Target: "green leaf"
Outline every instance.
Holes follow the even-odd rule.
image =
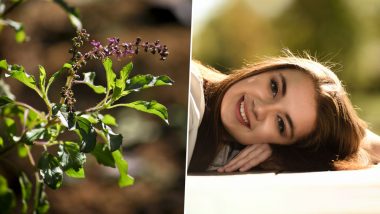
[[[43,66],[40,65],[39,68],[39,85],[42,92],[45,92],[46,76],[46,72]]]
[[[71,6],[64,0],[54,0],[55,4],[56,3],[66,11],[64,12],[68,12],[66,13],[72,14],[78,17],[79,15],[78,11],[75,9],[76,8]]]
[[[24,114],[25,109],[19,106],[15,105],[10,105],[3,107],[2,112],[2,114],[5,116],[12,117],[17,116],[15,117],[19,116],[23,116]]]
[[[24,172],[23,171],[19,177],[19,181],[21,189],[22,203],[22,213],[27,213],[28,207],[28,202],[31,196],[32,192],[32,184]]]
[[[64,144],[60,144],[58,148],[58,157],[61,164],[61,168],[66,171],[67,170],[72,169],[75,171],[79,171],[83,166],[86,160],[86,156],[84,153],[80,152],[80,149],[78,144],[73,142],[65,142]]]
[[[76,117],[74,112],[68,112],[67,106],[64,104],[54,104],[52,108],[52,115],[59,118],[62,124],[70,130],[75,129]]]
[[[131,62],[129,63],[123,67],[121,71],[120,72],[120,77],[119,79],[124,82],[128,79],[129,75],[133,68],[133,63]]]
[[[106,92],[106,88],[102,87],[104,86],[98,85],[94,85],[95,73],[96,72],[86,72],[88,73],[84,73],[84,77],[83,82],[94,90],[94,92],[98,94],[102,94]]]
[[[60,75],[62,73],[67,69],[71,69],[72,67],[72,65],[68,63],[65,63],[60,70],[59,70],[52,75],[49,79],[46,89],[46,94],[47,92],[50,87],[50,86]]]
[[[122,93],[123,95],[122,86],[121,88],[117,79],[115,86],[113,90],[112,97],[112,102],[116,101],[117,100],[123,96]]]
[[[10,212],[12,208],[14,208],[16,204],[15,197],[15,196],[12,190],[10,189],[9,189],[7,181],[4,177],[0,175],[0,203],[1,213],[8,213]]]
[[[6,96],[0,96],[0,108],[10,103],[13,103],[13,100]]]
[[[29,145],[32,145],[34,141],[39,140],[47,140],[51,137],[50,136],[47,129],[45,128],[35,128],[37,129],[28,130],[22,138],[22,142],[23,142]]]
[[[146,101],[136,101],[131,103],[119,104],[115,105],[118,106],[123,106],[128,107],[144,112],[156,115],[160,117],[162,119],[169,125],[167,108],[163,105],[153,100],[153,101],[150,102]]]
[[[72,64],[68,63],[64,63],[64,64],[61,69],[61,70],[70,69],[72,68]]]
[[[27,37],[25,33],[23,24],[19,22],[14,21],[9,19],[5,20],[2,22],[9,26],[13,28],[14,29],[16,33],[15,38],[16,42],[21,43],[26,41]]]
[[[3,0],[0,0],[0,16],[3,16],[3,14],[5,11],[6,6],[4,2],[3,4]],[[0,33],[2,29],[2,26],[0,23]]]
[[[62,72],[63,71],[62,69],[56,72],[49,78],[47,88],[46,86],[46,90],[49,90],[47,89],[51,87],[50,86],[55,80]]]
[[[14,140],[14,138],[16,135],[16,130],[17,132],[16,125],[15,121],[11,118],[5,117],[7,118],[4,118],[5,129],[6,133],[10,140]]]
[[[100,121],[91,114],[84,114],[80,116],[90,121],[91,124],[96,124]]]
[[[69,14],[69,19],[72,25],[77,29],[82,29],[82,23],[80,19],[78,19],[80,18],[72,14]]]
[[[26,0],[11,0],[11,1],[13,4],[18,3],[23,3],[21,2]]]
[[[125,89],[126,85],[126,81],[128,78],[129,74],[133,68],[133,66],[132,61],[125,66],[123,68],[120,72],[120,77],[116,80],[115,85],[115,87],[112,98],[113,98],[114,101],[118,100],[121,96],[122,98],[122,93]]]
[[[87,153],[92,151],[95,147],[96,143],[96,133],[94,128],[90,122],[90,121],[82,117],[77,117],[76,125],[76,129],[80,131],[79,132],[81,139],[80,151],[83,152]]]
[[[67,176],[74,178],[85,178],[85,173],[83,168],[81,168],[77,171],[71,168],[65,171],[65,172]]]
[[[8,70],[8,64],[6,60],[1,60],[0,63],[0,69],[7,70]]]
[[[58,4],[61,8],[65,10],[66,14],[67,13],[71,23],[77,30],[82,29],[82,24],[79,18],[79,14],[78,10],[74,7],[70,6],[66,1],[62,0],[54,0],[54,2]]]
[[[28,109],[30,110],[26,111],[24,111],[24,114],[22,116],[23,119],[21,120],[24,120],[25,113],[27,112],[27,117],[26,124],[23,124],[29,129],[31,129],[42,123],[42,121],[46,120],[45,118],[41,117],[41,115],[32,110]]]
[[[160,86],[171,85],[174,81],[169,78],[169,77],[165,75],[159,76],[154,76],[150,74],[146,74],[148,75],[137,75],[126,81],[126,91],[139,91],[143,89],[152,88],[150,87]]]
[[[53,125],[48,127],[48,130],[47,130],[50,137],[51,138],[47,141],[55,141],[59,135],[61,132],[62,134],[62,129],[61,124],[55,124]]]
[[[11,71],[9,72],[9,76],[16,79],[24,84],[29,87],[36,91],[36,92],[40,94],[40,93],[36,85],[36,83],[34,78],[35,77],[30,75],[25,72],[23,67],[22,66],[14,65],[11,67]]]
[[[107,144],[111,152],[115,151],[115,150],[119,149],[122,143],[123,138],[121,134],[115,134],[110,127],[102,123],[102,128],[105,135],[107,139]]]
[[[104,115],[101,119],[101,120],[104,124],[109,125],[117,126],[117,124],[116,120],[112,115],[108,114]]]
[[[106,144],[98,143],[97,143],[94,149],[91,153],[96,159],[98,163],[103,165],[106,166],[115,168],[115,161],[107,145]]]
[[[6,96],[11,99],[15,99],[15,95],[13,94],[12,94],[10,85],[7,84],[4,80],[3,78],[2,80],[2,73],[5,73],[1,71],[1,68],[0,70],[0,96]]]
[[[116,75],[113,71],[112,66],[112,60],[108,57],[103,60],[103,65],[106,71],[107,85],[107,90],[109,91],[115,87],[115,81]]]
[[[18,29],[16,30],[15,39],[17,43],[22,43],[26,41],[27,39],[26,33],[25,33],[23,25]]]
[[[0,137],[0,147],[1,149],[4,145],[4,142],[2,137]]]
[[[21,158],[25,158],[27,155],[27,148],[25,146],[27,145],[22,144],[18,144],[18,156]]]
[[[111,131],[109,131],[107,135],[108,140],[110,145],[110,151],[112,152],[120,148],[121,145],[123,140],[123,136],[120,134],[116,134]]]
[[[40,181],[36,181],[36,185],[34,199],[34,213],[39,214],[43,214],[48,212],[50,206],[48,200],[47,201],[47,196],[45,192],[45,184]]]
[[[128,172],[128,165],[127,161],[125,161],[120,150],[117,150],[111,153],[114,159],[120,175],[118,183],[120,187],[124,187],[132,185],[134,182],[134,178],[129,175]]]
[[[44,152],[40,158],[38,162],[38,166],[39,172],[45,184],[47,184],[50,188],[55,189],[57,189],[61,187],[63,178],[63,172],[60,166],[59,160],[54,156],[47,152]]]

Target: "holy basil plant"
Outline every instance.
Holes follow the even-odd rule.
[[[31,165],[36,171],[34,179],[29,178],[24,172],[19,175],[19,182],[21,189],[22,213],[27,213],[31,209],[36,213],[44,213],[48,211],[49,205],[45,191],[45,185],[55,190],[62,186],[64,175],[75,178],[85,178],[84,164],[88,155],[94,156],[99,164],[109,167],[117,168],[120,174],[118,185],[124,187],[134,184],[134,180],[128,173],[128,163],[124,160],[121,150],[123,142],[123,136],[112,129],[118,123],[112,115],[102,113],[106,110],[121,107],[125,107],[156,115],[168,124],[168,113],[166,107],[154,100],[150,101],[139,100],[127,103],[119,102],[121,98],[148,88],[159,86],[172,85],[173,81],[168,76],[138,75],[130,75],[134,65],[130,61],[118,73],[113,69],[111,56],[118,58],[130,58],[140,52],[157,53],[162,61],[169,55],[167,47],[158,41],[152,42],[144,42],[139,38],[132,42],[122,42],[117,38],[109,38],[106,46],[96,41],[89,42],[89,35],[85,30],[77,31],[77,36],[73,38],[73,45],[69,51],[72,56],[70,61],[63,64],[61,69],[49,76],[43,66],[38,67],[39,75],[35,76],[31,75],[20,65],[10,64],[5,60],[0,60],[0,69],[5,78],[14,78],[38,95],[46,106],[46,111],[38,110],[26,103],[22,103],[3,93],[0,97],[0,121],[5,129],[5,135],[0,138],[0,155],[11,149],[16,148],[20,157],[28,157]],[[75,110],[76,100],[72,88],[74,84],[84,84],[91,88],[94,93],[103,95],[103,99],[98,104],[82,111]],[[4,177],[0,176],[0,208],[5,212],[15,205],[14,193],[9,187]],[[106,85],[99,85],[94,82],[96,72],[79,72],[90,60],[100,60],[103,65],[106,78]],[[59,102],[53,103],[48,95],[51,86],[59,77],[66,78],[66,82],[60,93]],[[69,140],[64,140],[61,136],[68,132],[76,133],[76,138]],[[31,151],[38,147],[43,148],[37,158],[33,156]],[[79,52],[88,42],[91,47],[89,52],[83,53]],[[28,208],[30,200],[34,201],[32,208]]]

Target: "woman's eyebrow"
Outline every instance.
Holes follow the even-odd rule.
[[[285,116],[286,120],[287,120],[290,127],[290,139],[293,139],[294,135],[294,126],[293,122],[288,114],[286,112]]]
[[[286,80],[282,73],[279,74],[280,76],[282,87],[282,96],[285,96],[286,95],[286,91],[287,85],[286,84]]]

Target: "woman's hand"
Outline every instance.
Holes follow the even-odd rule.
[[[361,145],[362,147],[369,155],[370,160],[372,164],[375,164],[380,163],[380,136],[367,129],[366,131],[366,135],[364,139],[364,143]]]
[[[229,163],[222,167],[217,169],[218,172],[231,172],[239,170],[241,172],[245,172],[256,166],[264,161],[271,156],[272,151],[269,145],[270,144],[255,144],[247,146],[235,157]]]

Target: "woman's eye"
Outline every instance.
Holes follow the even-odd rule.
[[[280,116],[277,116],[277,123],[278,129],[280,134],[283,135],[285,130],[285,124],[283,120]]]
[[[271,86],[272,96],[275,97],[276,97],[276,96],[278,92],[278,83],[274,80],[272,79],[270,82]]]

